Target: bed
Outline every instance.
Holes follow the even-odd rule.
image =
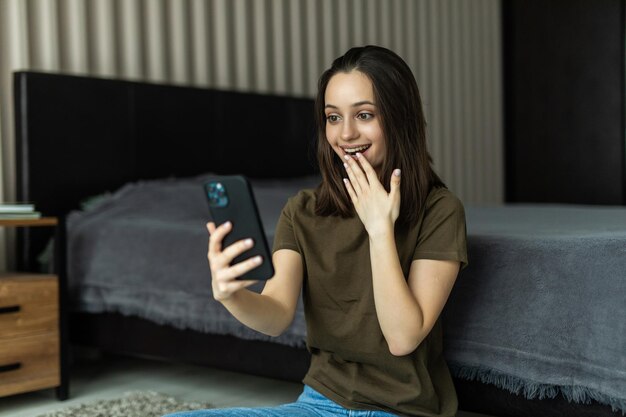
[[[312,100],[33,72],[15,73],[18,185],[18,199],[33,201],[44,214],[60,216],[65,222],[71,343],[94,346],[107,351],[193,362],[277,378],[300,380],[308,366],[302,313],[298,314],[291,328],[279,338],[267,338],[237,324],[210,296],[209,273],[206,264],[206,206],[201,185],[210,174],[245,174],[251,178],[270,242],[279,212],[286,199],[300,188],[313,187],[318,181],[313,150]],[[617,207],[514,205],[497,207],[466,207],[470,266],[462,272],[444,312],[444,343],[462,409],[500,416],[622,416],[626,410],[626,279],[626,209]],[[20,268],[39,269],[37,260],[49,239],[44,232],[25,230],[17,237]],[[141,275],[149,275],[151,285],[134,281]],[[114,262],[127,256],[135,260]]]

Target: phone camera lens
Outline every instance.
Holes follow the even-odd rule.
[[[214,207],[224,207],[228,205],[228,197],[225,188],[221,183],[217,182],[213,182],[208,184],[208,197],[210,205]]]

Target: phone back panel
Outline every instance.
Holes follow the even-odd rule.
[[[217,176],[209,179],[205,186],[205,191],[209,204],[209,209],[213,221],[218,226],[229,220],[232,224],[231,232],[226,235],[222,244],[223,249],[232,244],[243,239],[251,238],[254,242],[254,247],[235,258],[231,264],[235,264],[260,254],[263,260],[261,265],[238,278],[242,280],[266,280],[272,277],[274,273],[270,251],[263,228],[251,186],[244,176]]]

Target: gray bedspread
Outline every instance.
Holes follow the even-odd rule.
[[[100,196],[86,206],[85,210],[72,212],[68,217],[68,283],[73,310],[93,313],[114,312],[136,316],[183,329],[187,328],[202,332],[228,334],[248,339],[267,340],[294,346],[304,346],[305,328],[302,307],[298,312],[292,325],[281,337],[273,338],[253,331],[239,323],[212,297],[210,272],[207,261],[208,232],[205,225],[209,218],[207,202],[202,189],[208,174],[189,179],[154,180],[128,184],[113,194]],[[252,184],[262,220],[271,246],[275,227],[282,209],[288,198],[302,188],[317,186],[319,178],[307,177],[290,180],[253,180]],[[259,291],[263,288],[261,284],[251,289]]]
[[[446,307],[444,318],[446,356],[455,375],[490,383],[531,398],[553,397],[560,391],[568,399],[583,403],[592,398],[625,412],[626,406],[626,208],[553,205],[514,205],[502,207],[466,207],[470,266],[460,275]]]
[[[531,398],[553,397],[560,392],[573,401],[584,402],[592,398],[626,412],[626,208],[532,205],[514,205],[495,207],[466,207],[468,234],[469,266],[460,275],[444,312],[445,354],[453,373],[459,377],[487,382]],[[130,184],[114,193],[100,198],[85,210],[71,213],[68,219],[68,276],[74,310],[90,312],[114,312],[141,317],[163,324],[205,332],[227,334],[249,339],[270,340],[287,345],[304,347],[305,327],[301,305],[291,327],[279,338],[271,338],[250,330],[236,321],[211,295],[210,274],[206,259],[208,210],[202,187],[206,175],[190,179],[149,181]],[[300,189],[317,185],[317,177],[284,181],[254,181],[253,185],[270,244],[280,212],[288,197]]]

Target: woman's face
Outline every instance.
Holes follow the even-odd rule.
[[[350,155],[356,158],[356,152],[360,152],[378,173],[381,168],[386,152],[384,135],[380,121],[379,111],[374,100],[373,87],[369,78],[361,72],[355,70],[348,73],[337,73],[329,80],[325,94],[326,138],[338,156],[343,160],[345,155]]]

